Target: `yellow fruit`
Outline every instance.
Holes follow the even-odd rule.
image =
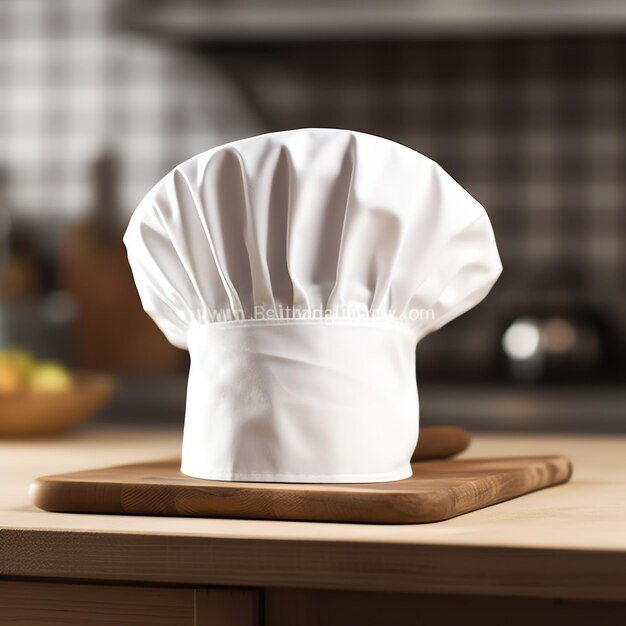
[[[10,394],[20,390],[23,385],[21,377],[14,367],[9,362],[0,361],[0,395]]]
[[[23,383],[26,383],[33,365],[34,367],[35,360],[31,354],[26,350],[18,348],[11,348],[0,351],[0,362],[9,364],[21,378]]]
[[[73,382],[70,373],[60,364],[52,361],[36,364],[31,371],[29,379],[29,387],[32,391],[55,392],[59,392],[64,391],[72,387]]]

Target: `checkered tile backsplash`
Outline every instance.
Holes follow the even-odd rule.
[[[0,0],[0,167],[6,168],[10,181],[8,202],[26,216],[47,213],[77,216],[89,205],[88,165],[105,147],[115,151],[122,163],[122,204],[129,213],[143,195],[173,165],[213,145],[261,130],[228,80],[198,55],[169,49],[156,39],[121,34],[112,26],[114,0]]]
[[[484,41],[474,39],[391,44],[381,49],[350,45],[327,51],[333,63],[315,62],[314,51],[290,62],[298,71],[273,77],[275,92],[286,94],[274,107],[272,123],[290,126],[322,125],[348,127],[380,134],[407,144],[439,162],[485,206],[494,226],[505,271],[488,300],[420,346],[425,358],[442,363],[455,362],[459,354],[472,355],[479,363],[497,350],[503,322],[520,313],[533,312],[541,307],[554,312],[585,308],[600,312],[626,347],[626,38],[580,38],[552,39],[535,37]],[[269,79],[263,93],[273,92]]]
[[[626,345],[626,38],[552,38],[544,37],[424,41],[372,47],[357,45],[327,47],[324,52],[303,48],[219,54],[223,64],[205,51],[175,48],[158,39],[121,33],[110,25],[111,0],[3,0],[0,5],[0,163],[9,173],[9,203],[26,214],[78,215],[88,205],[87,164],[104,146],[114,149],[123,164],[121,200],[128,213],[145,192],[175,163],[223,141],[270,130],[303,126],[340,126],[376,133],[402,142],[437,160],[485,206],[493,222],[506,271],[490,298],[474,312],[451,325],[432,352],[466,353],[479,361],[491,352],[502,321],[509,312],[529,310],[539,301],[561,306],[591,305],[606,313]],[[248,87],[244,97],[232,70]]]

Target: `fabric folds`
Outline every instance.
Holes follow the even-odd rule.
[[[417,341],[480,302],[502,271],[494,236],[485,210],[436,163],[409,148],[381,138],[346,130],[304,129],[252,137],[207,151],[178,166],[149,192],[132,216],[125,237],[129,260],[144,307],[172,344],[191,352],[182,471],[198,477],[225,480],[257,480],[351,482],[399,479],[407,475],[411,451],[417,436],[418,413],[414,371],[414,351]]]

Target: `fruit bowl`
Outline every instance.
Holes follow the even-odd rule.
[[[0,395],[0,436],[31,436],[56,434],[67,430],[83,422],[99,409],[113,393],[116,385],[111,377],[100,374],[74,373],[72,387],[59,391],[21,390],[13,393]]]

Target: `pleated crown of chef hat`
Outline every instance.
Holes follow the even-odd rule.
[[[144,307],[172,344],[190,351],[191,363],[188,383],[181,471],[189,476],[219,480],[298,482],[382,482],[410,477],[410,459],[418,437],[418,402],[415,373],[415,346],[426,335],[477,304],[488,292],[502,270],[493,233],[485,209],[434,162],[411,149],[388,140],[348,130],[304,129],[257,136],[211,149],[177,166],[148,193],[133,215],[124,238],[132,271]]]

